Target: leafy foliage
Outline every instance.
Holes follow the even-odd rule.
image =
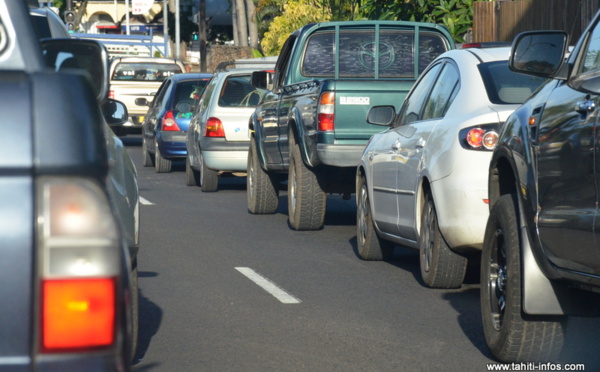
[[[408,0],[404,1],[390,0],[362,0],[359,9],[359,13],[357,18],[368,19],[397,20],[405,20],[436,23],[445,25],[452,35],[456,42],[464,42],[463,35],[472,27],[473,17],[473,2],[478,0]]]
[[[292,32],[309,23],[329,21],[331,18],[331,10],[327,7],[322,6],[321,1],[309,0],[288,0],[283,7],[283,13],[279,16],[275,17],[271,23],[261,42],[261,46],[265,55],[269,56],[278,54],[285,41]]]

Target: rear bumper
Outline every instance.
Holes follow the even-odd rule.
[[[161,131],[158,135],[157,139],[157,143],[161,154],[164,158],[185,158],[187,154],[186,140],[187,132]]]
[[[358,165],[366,145],[351,145],[317,144],[317,151],[319,159],[323,164],[338,167],[354,167]]]

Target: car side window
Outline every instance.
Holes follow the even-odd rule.
[[[583,62],[582,73],[584,73],[592,70],[596,70],[600,69],[600,24],[597,24],[590,36],[587,48],[586,48],[584,61]]]
[[[443,69],[435,83],[432,92],[428,99],[423,112],[422,120],[441,118],[444,116],[447,110],[458,91],[459,83],[459,74],[455,66],[450,63],[446,63],[443,68]]]
[[[427,97],[431,93],[432,85],[435,81],[444,63],[438,63],[431,68],[419,79],[409,95],[404,102],[395,126],[407,125],[415,121],[420,120],[422,109]]]
[[[152,106],[156,107],[162,104],[163,97],[165,96],[165,93],[168,89],[171,83],[171,81],[170,80],[166,80],[161,86],[157,92],[157,93],[154,99],[153,104]]]
[[[219,80],[217,76],[215,75],[209,82],[204,90],[197,107],[197,112],[205,111],[208,107],[211,98],[215,89],[215,87],[218,81]]]

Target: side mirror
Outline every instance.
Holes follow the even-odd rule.
[[[68,71],[80,73],[86,75],[91,84],[97,100],[101,102],[107,99],[108,87],[108,54],[105,47],[99,42],[95,40],[73,39],[43,39],[41,43],[43,55],[47,66],[56,71]]]
[[[135,105],[140,106],[150,106],[150,104],[146,98],[140,97],[142,98],[136,98],[134,101]]]
[[[524,32],[516,36],[513,42],[509,62],[509,68],[516,72],[532,75],[550,78],[554,78],[565,60],[565,55],[568,43],[568,37],[566,33],[561,31],[533,31],[529,32]]]
[[[102,105],[102,112],[106,122],[110,127],[114,126],[118,126],[122,125],[128,121],[128,112],[126,106],[121,102],[116,100],[108,99]]]
[[[251,85],[259,89],[268,90],[272,90],[272,78],[273,74],[272,71],[262,70],[264,71],[253,71],[251,79]]]
[[[394,121],[396,117],[395,106],[373,106],[369,111],[367,115],[367,122],[370,124],[384,126],[390,126]]]

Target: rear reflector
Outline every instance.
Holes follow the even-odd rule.
[[[113,345],[115,335],[115,304],[116,278],[89,278],[88,279],[48,280],[42,280],[43,303],[42,318],[42,350],[47,351],[56,351],[68,349],[81,349],[94,348]]]

